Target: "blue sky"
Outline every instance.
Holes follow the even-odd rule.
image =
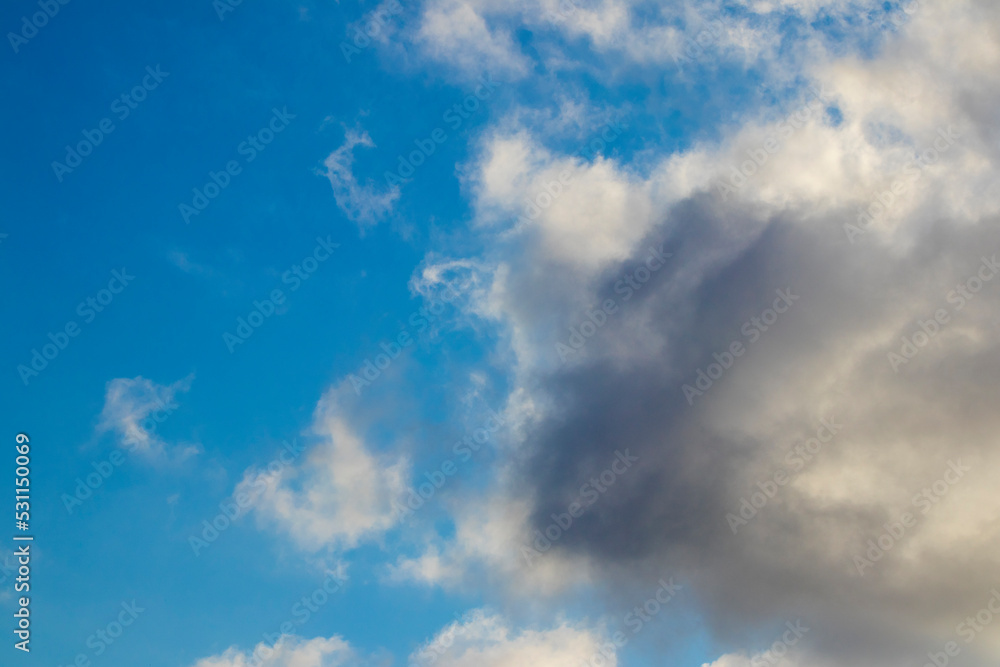
[[[988,600],[993,532],[977,541],[996,508],[985,481],[956,484],[906,548],[909,560],[857,578],[850,558],[957,456],[988,466],[996,450],[989,402],[996,301],[987,287],[966,311],[946,298],[953,282],[967,281],[995,248],[995,139],[987,111],[999,91],[977,79],[997,63],[988,37],[967,35],[972,24],[996,34],[998,15],[986,2],[962,0],[949,9],[862,0],[711,0],[664,5],[633,0],[483,2],[468,0],[254,4],[70,3],[8,46],[0,269],[4,282],[4,434],[29,433],[32,445],[32,656],[4,646],[7,663],[204,667],[248,667],[256,650],[267,667],[584,665],[728,667],[915,663],[947,638],[961,610]],[[837,451],[796,477],[742,537],[728,532],[726,517],[821,420],[834,413],[853,416]],[[959,320],[903,369],[885,364],[885,354],[940,304]],[[683,389],[745,333],[751,316],[770,323],[692,407]],[[92,640],[126,604],[143,609],[113,644]],[[937,151],[915,186],[892,189],[908,161],[933,145]],[[860,240],[846,227],[886,190],[895,193]],[[4,32],[19,33],[40,4],[20,0],[3,11]],[[616,286],[647,264],[651,249],[670,253],[626,299]],[[800,291],[802,303],[768,321],[774,290]],[[996,658],[995,633],[966,651],[970,666]],[[326,583],[337,590],[307,615],[296,605]],[[970,554],[967,572],[931,573],[953,553]],[[429,497],[408,519],[399,510],[423,484]],[[17,605],[4,569],[0,608]],[[638,456],[635,470],[612,467],[626,449]],[[962,502],[980,509],[949,530]],[[571,525],[538,539],[564,512]],[[807,641],[785,630],[805,618]],[[953,400],[934,394],[935,386],[959,387]],[[788,657],[767,652],[789,636]],[[859,627],[858,609],[883,623]],[[585,343],[560,356],[572,333]],[[222,516],[246,493],[235,519]],[[920,597],[922,581],[940,605]],[[934,428],[920,420],[935,405]]]

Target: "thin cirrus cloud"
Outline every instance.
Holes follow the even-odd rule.
[[[353,172],[354,153],[355,147],[375,148],[374,143],[366,131],[354,129],[346,129],[344,143],[328,155],[324,162],[325,174],[332,186],[336,203],[348,218],[357,223],[363,228],[376,224],[391,212],[394,204],[400,194],[398,186],[393,186],[380,191],[372,182],[361,184]]]
[[[179,406],[177,396],[188,391],[194,379],[192,375],[168,385],[162,385],[140,376],[133,378],[117,378],[108,382],[105,395],[105,401],[97,428],[100,433],[113,432],[119,440],[119,446],[139,452],[150,458],[167,458],[180,461],[198,454],[201,450],[200,445],[188,443],[169,444],[157,432],[159,424],[164,423]]]

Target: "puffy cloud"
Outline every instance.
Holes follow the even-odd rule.
[[[150,457],[169,456],[180,461],[201,451],[199,446],[190,444],[171,446],[158,437],[155,432],[159,424],[164,422],[179,406],[175,399],[177,394],[188,391],[193,380],[193,375],[169,385],[161,385],[137,375],[133,378],[116,378],[107,383],[104,405],[97,428],[99,432],[113,431],[120,440],[120,446],[132,449]]]
[[[296,636],[284,635],[271,646],[262,642],[249,652],[244,652],[233,646],[220,655],[200,659],[191,667],[361,667],[362,664],[346,642],[339,637],[304,639]]]
[[[499,27],[491,27],[473,5],[462,0],[432,0],[425,5],[417,33],[413,39],[424,51],[428,57],[466,77],[475,78],[487,72],[514,78],[524,75],[529,68],[527,59],[519,53],[509,30]]]
[[[749,655],[742,653],[730,653],[722,656],[712,663],[701,665],[704,667],[833,667],[834,663],[794,646],[786,648],[778,646],[778,654],[771,649],[760,653]],[[884,667],[885,663],[866,663],[876,667]]]
[[[493,271],[472,310],[493,319],[511,352],[511,408],[522,441],[508,452],[490,499],[455,509],[455,537],[432,544],[422,557],[399,563],[399,573],[452,584],[478,568],[506,588],[539,592],[559,590],[557,574],[543,587],[537,570],[513,564],[520,543],[565,510],[585,481],[599,475],[618,450],[629,446],[641,463],[583,514],[540,561],[583,563],[582,578],[608,584],[654,578],[667,567],[692,584],[711,630],[725,645],[745,645],[754,657],[767,648],[753,643],[774,623],[801,616],[814,628],[794,659],[802,664],[895,666],[914,663],[956,636],[958,623],[984,606],[996,581],[999,499],[983,471],[1000,462],[994,397],[999,353],[1000,278],[995,269],[1000,217],[995,183],[1000,175],[995,111],[1000,88],[988,73],[1000,66],[1000,8],[986,1],[964,0],[944,5],[922,4],[876,56],[818,55],[795,64],[823,97],[811,106],[808,92],[693,147],[637,169],[614,158],[582,160],[556,152],[528,128],[504,127],[487,136],[467,179],[486,253],[473,260]],[[1000,642],[983,634],[966,654],[970,665],[995,664]],[[522,213],[563,171],[571,175],[565,190],[530,217]],[[841,425],[827,445],[812,440],[824,419]],[[808,12],[851,4],[786,2],[784,8]],[[746,525],[729,520],[755,492],[756,511],[744,509]],[[661,246],[672,256],[654,270],[648,260]],[[734,653],[715,666],[751,661]],[[774,313],[778,289],[792,296]],[[614,309],[594,315],[610,299]]]
[[[446,541],[431,539],[424,547],[423,553],[414,557],[400,557],[394,566],[390,566],[390,579],[400,582],[408,581],[424,585],[438,585],[451,589],[463,589],[491,577],[500,579],[509,584],[513,591],[521,595],[543,594],[550,595],[584,584],[591,583],[586,556],[555,551],[543,554],[532,549],[534,538],[530,525],[532,503],[502,489],[484,497],[465,498],[453,508],[455,534],[453,539]]]
[[[750,667],[750,661],[748,657],[742,654],[727,654],[722,656],[717,660],[711,663],[707,663],[701,666],[703,667]]]
[[[410,663],[418,665],[439,665],[443,667],[512,667],[516,665],[531,665],[539,667],[575,667],[586,664],[596,657],[602,658],[600,664],[614,667],[618,664],[614,644],[605,640],[595,630],[563,624],[550,629],[540,630],[526,629],[516,633],[504,618],[477,610],[467,614],[464,618],[443,629],[437,636],[410,656]]]
[[[512,667],[516,665],[534,665],[538,667],[575,667],[599,656],[605,666],[616,667],[615,646],[594,629],[562,623],[551,628],[514,630],[505,618],[476,609],[443,629],[432,639],[415,651],[408,660],[411,665],[440,665],[444,667]],[[272,646],[262,642],[247,652],[232,646],[220,655],[200,659],[191,667],[363,667],[376,664],[374,660],[358,654],[346,641],[339,637],[305,639],[297,636],[283,635]]]
[[[392,502],[401,497],[406,487],[409,465],[405,457],[374,454],[351,426],[333,396],[339,390],[335,388],[318,404],[312,429],[320,439],[299,465],[278,466],[273,470],[249,470],[234,491],[234,496],[243,493],[258,497],[254,509],[260,522],[288,533],[302,550],[315,551],[325,548],[340,550],[356,547],[362,540],[377,536],[394,526],[400,517]]]
[[[624,171],[619,165],[599,156],[591,163],[577,159],[554,156],[523,134],[513,136],[496,136],[489,141],[477,178],[477,205],[482,216],[517,220],[516,233],[537,235],[540,252],[573,268],[580,267],[593,270],[627,257],[635,242],[646,234],[654,218],[649,184]],[[623,131],[622,122],[607,126],[604,136],[612,142]]]

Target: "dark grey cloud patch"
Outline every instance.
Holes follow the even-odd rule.
[[[704,201],[689,201],[672,212],[650,238],[666,240],[677,261],[588,342],[587,358],[539,378],[539,388],[557,407],[531,431],[523,473],[524,491],[535,498],[534,528],[542,532],[615,457],[616,452],[629,449],[639,460],[576,519],[551,548],[584,556],[606,574],[613,590],[668,570],[689,581],[720,640],[737,642],[797,615],[814,619],[813,650],[837,659],[883,665],[914,664],[931,628],[945,628],[996,582],[997,530],[943,544],[947,516],[963,512],[953,497],[924,514],[913,498],[956,458],[982,465],[996,456],[998,341],[994,329],[1000,300],[1000,277],[959,310],[946,296],[998,248],[996,222],[929,235],[905,256],[877,243],[852,246],[841,239],[837,215],[805,224],[790,216],[761,221]],[[917,524],[898,540],[871,572],[859,577],[851,561],[906,511]],[[786,462],[793,444],[808,439],[824,416],[843,424],[843,432],[800,473]],[[900,371],[893,368],[886,355],[942,307],[952,318]],[[790,478],[735,536],[724,518],[782,467]],[[743,342],[744,350],[693,406],[681,390],[735,341]],[[780,289],[790,289],[799,299],[770,326],[752,341],[743,325],[771,306]],[[620,342],[632,328],[661,334],[660,346],[623,354]],[[762,232],[735,245],[724,233],[736,224]],[[695,270],[683,257],[714,255],[723,259]],[[984,487],[971,476],[956,486],[955,497]],[[614,288],[605,283],[597,294],[608,295]],[[635,262],[647,244],[637,244]]]

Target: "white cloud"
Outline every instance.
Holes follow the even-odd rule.
[[[731,653],[722,656],[717,660],[711,663],[702,664],[702,667],[751,667],[751,660],[744,654]]]
[[[504,587],[524,596],[552,595],[572,587],[591,583],[591,573],[585,558],[574,557],[556,550],[541,553],[532,549],[534,538],[530,523],[531,501],[509,490],[501,488],[488,494],[463,498],[451,508],[456,531],[450,540],[430,540],[422,554],[412,558],[400,557],[395,565],[389,567],[390,580],[440,586],[450,589],[462,589],[477,582],[488,581],[501,582]]]
[[[742,652],[725,654],[713,662],[701,665],[704,667],[835,667],[836,663],[831,662],[822,656],[797,646],[784,650],[779,647],[782,656],[768,650],[758,653],[749,654]],[[897,663],[879,662],[866,662],[866,667],[889,667],[890,664],[894,667],[901,667],[914,662],[904,660]]]
[[[577,667],[595,658],[602,658],[604,667],[617,667],[614,644],[606,640],[594,629],[562,623],[551,628],[514,630],[504,617],[488,614],[481,609],[466,613],[462,619],[444,628],[431,640],[415,651],[409,658],[408,665],[451,667]],[[247,652],[232,646],[221,654],[200,659],[191,667],[362,667],[375,664],[372,659],[361,656],[341,637],[305,639],[297,636],[284,635],[272,646],[262,642]]]
[[[324,548],[340,550],[353,548],[366,539],[377,537],[396,524],[400,516],[391,504],[405,492],[409,464],[405,456],[377,456],[370,451],[360,436],[354,432],[343,412],[330,397],[336,388],[318,405],[312,431],[321,438],[299,466],[285,466],[275,471],[248,471],[233,494],[267,485],[254,507],[259,521],[290,535],[301,549],[314,552]]]
[[[425,58],[448,71],[474,78],[486,71],[501,72],[511,80],[526,77],[535,67],[527,53],[522,53],[511,34],[521,27],[533,32],[532,53],[550,72],[586,69],[601,78],[617,77],[623,67],[636,65],[659,68],[670,66],[671,73],[692,65],[711,69],[722,63],[764,67],[781,76],[790,72],[802,54],[827,52],[821,28],[811,25],[819,15],[829,16],[835,22],[856,23],[859,18],[885,14],[881,0],[744,0],[745,11],[735,14],[718,0],[678,3],[651,3],[640,0],[515,0],[499,3],[482,0],[429,0],[422,7],[417,31],[404,31],[403,38],[415,44]],[[583,43],[599,57],[598,63],[569,56],[558,40]],[[788,29],[789,14],[803,20],[798,35]]]
[[[421,556],[396,562],[395,577],[450,586],[471,584],[473,573],[502,580],[504,589],[536,595],[559,590],[562,573],[596,581],[624,562],[638,569],[642,557],[618,552],[613,534],[649,548],[649,568],[682,561],[705,596],[707,616],[722,626],[746,628],[795,604],[815,612],[839,646],[817,644],[799,663],[813,665],[894,665],[922,652],[917,637],[948,637],[962,616],[983,606],[996,569],[999,501],[988,476],[967,476],[863,579],[851,566],[851,558],[903,511],[914,512],[913,495],[941,476],[950,456],[976,460],[979,471],[997,465],[996,416],[984,397],[995,394],[996,281],[897,376],[884,357],[937,308],[957,282],[973,275],[982,253],[992,256],[1000,202],[1000,137],[995,120],[1000,94],[1000,11],[994,2],[959,0],[946,4],[924,2],[873,56],[816,51],[782,60],[783,73],[825,89],[823,100],[788,133],[787,115],[800,109],[806,97],[743,113],[717,137],[672,154],[645,153],[641,165],[610,158],[582,161],[556,151],[536,127],[506,123],[484,137],[480,154],[465,171],[483,254],[468,260],[492,269],[470,310],[500,323],[500,358],[512,360],[510,405],[524,415],[524,445],[507,452],[512,473],[497,475],[494,488],[454,504],[455,536],[425,544]],[[532,494],[557,496],[558,481],[571,485],[583,454],[632,435],[649,444],[650,457],[668,460],[612,508],[581,521],[580,533],[539,559],[542,571],[517,564],[517,549],[547,510]],[[813,295],[722,379],[698,408],[685,409],[679,385],[694,378],[694,365],[740,335],[741,310],[769,280],[796,275]],[[685,245],[643,296],[630,302],[589,341],[577,364],[559,367],[554,350],[623,272],[637,263],[652,232]],[[738,536],[729,535],[722,517],[775,468],[811,423],[832,415],[849,421],[849,431],[803,472]],[[921,170],[917,186],[908,188],[854,247],[842,228],[905,173],[951,126],[962,136]],[[784,139],[736,192],[722,196],[719,186],[773,138]],[[789,2],[755,3],[758,11],[844,12],[873,3]],[[564,170],[571,184],[538,214],[508,226]],[[995,664],[999,643],[986,635],[976,641],[982,664]],[[746,667],[752,658],[730,653],[713,667]],[[720,476],[719,497],[699,494]],[[548,476],[537,469],[553,460]]]
[[[244,652],[233,646],[220,655],[200,659],[191,667],[361,667],[347,642],[336,636],[328,638],[321,637],[308,640],[295,636],[284,635],[272,646],[262,642],[249,652]]]
[[[432,640],[410,655],[410,663],[422,666],[432,664],[441,667],[519,667],[529,665],[533,667],[578,667],[600,657],[600,664],[610,667],[618,665],[614,644],[605,640],[593,629],[572,626],[565,623],[546,630],[513,630],[504,618],[477,610],[466,615],[462,620],[446,627]]]
[[[170,446],[155,433],[157,426],[165,421],[179,407],[175,400],[176,394],[188,391],[193,380],[193,375],[169,385],[161,385],[137,375],[133,378],[118,378],[110,381],[107,385],[104,404],[97,429],[101,432],[113,431],[120,438],[119,445],[153,457],[167,454],[178,461],[200,452],[200,446],[189,444]]]
[[[363,185],[359,183],[352,170],[354,158],[353,151],[358,145],[373,149],[375,145],[366,131],[346,130],[344,143],[327,157],[324,163],[326,170],[324,174],[330,181],[338,207],[353,221],[358,223],[363,227],[375,224],[391,212],[394,203],[400,196],[399,188],[394,186],[381,190],[370,181]]]
[[[472,4],[461,0],[431,0],[425,6],[418,31],[414,39],[430,59],[469,78],[476,78],[488,72],[500,78],[517,78],[527,73],[529,66],[527,59],[519,53],[508,30],[498,27],[490,27],[485,19]]]
[[[518,219],[518,223],[512,231],[522,235],[537,235],[537,244],[545,255],[573,269],[581,268],[591,273],[628,256],[635,242],[647,232],[655,219],[654,200],[648,183],[626,171],[619,163],[597,156],[593,162],[551,154],[523,131],[513,135],[494,136],[489,139],[474,178],[477,210],[483,221]],[[612,142],[623,131],[623,126],[609,125],[605,134]]]
[[[507,123],[483,139],[480,155],[466,171],[480,232],[494,250],[479,261],[493,267],[492,289],[474,307],[481,313],[503,320],[520,364],[537,368],[552,358],[553,347],[594,300],[592,287],[606,269],[631,256],[638,242],[661,224],[672,206],[706,192],[724,198],[732,207],[730,215],[751,214],[731,230],[729,248],[714,248],[715,255],[679,260],[699,263],[685,269],[686,291],[751,243],[764,228],[767,216],[789,211],[807,211],[800,223],[809,226],[822,216],[848,208],[851,222],[897,179],[917,155],[929,149],[949,127],[964,137],[932,164],[922,168],[918,187],[911,188],[868,230],[866,239],[904,249],[934,221],[950,217],[958,226],[1000,212],[1000,192],[987,186],[1000,176],[993,144],[973,136],[966,101],[975,80],[989,79],[987,72],[1000,68],[1000,49],[962,37],[973,31],[971,13],[925,4],[908,17],[907,31],[889,43],[883,56],[871,61],[849,55],[834,59],[816,57],[801,63],[801,75],[823,94],[819,103],[809,93],[779,109],[757,111],[716,141],[699,143],[683,153],[668,154],[640,173],[618,160],[598,157],[591,163],[550,151],[532,131]],[[630,344],[605,349],[607,353],[647,355],[651,338],[626,331]],[[761,166],[751,162],[774,139],[779,147]],[[984,100],[1000,100],[1000,89],[981,85],[976,93]],[[836,106],[844,119],[837,125],[827,117],[826,106]],[[733,186],[733,174],[747,165],[752,174]],[[819,3],[790,3],[805,12]],[[829,9],[847,10],[840,3],[826,3]],[[563,192],[550,197],[552,183]],[[567,175],[568,185],[559,185],[559,175]],[[513,228],[499,223],[520,220]],[[662,231],[670,233],[669,219]]]

